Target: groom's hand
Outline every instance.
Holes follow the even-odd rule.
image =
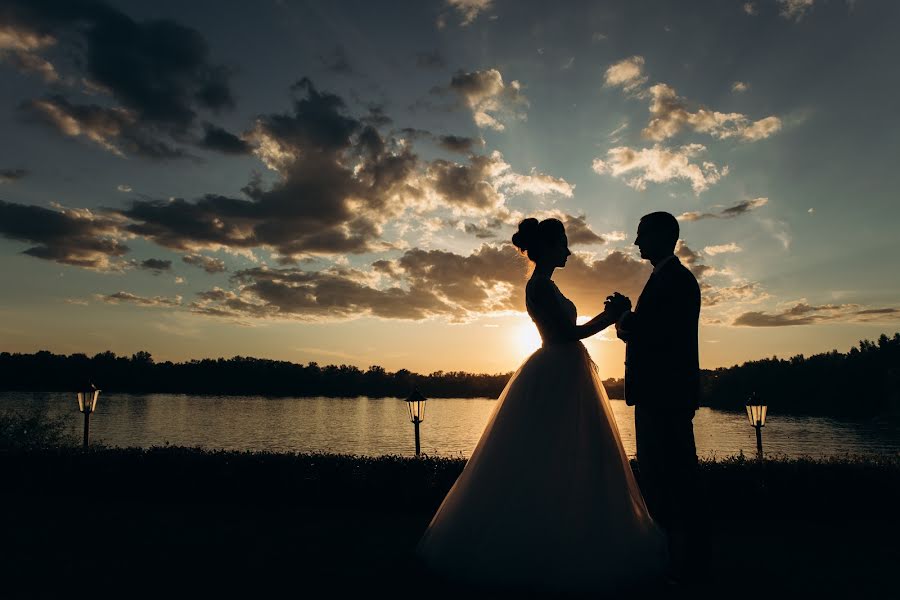
[[[611,313],[618,318],[620,316],[631,309],[631,302],[629,298],[615,291],[611,296],[608,296],[604,304],[605,310]]]

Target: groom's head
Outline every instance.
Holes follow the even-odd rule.
[[[642,217],[639,223],[635,243],[639,247],[642,258],[653,261],[663,258],[674,253],[675,247],[679,238],[680,233],[678,221],[671,213],[659,211],[651,213]]]

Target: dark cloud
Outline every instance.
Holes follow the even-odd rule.
[[[141,261],[138,265],[141,269],[153,271],[157,274],[162,272],[171,270],[172,262],[171,260],[157,259],[155,257]]]
[[[472,111],[475,124],[481,128],[489,128],[499,131],[506,129],[503,121],[525,118],[524,109],[528,107],[528,101],[521,91],[521,84],[517,81],[505,83],[501,74],[496,68],[473,72],[457,71],[452,77],[448,86],[432,88],[432,93],[440,95],[449,93],[456,94],[464,105]]]
[[[606,240],[601,236],[595,233],[586,222],[586,215],[576,216],[564,214],[560,216],[565,228],[569,244],[575,245],[580,244],[585,245],[600,244],[604,244]]]
[[[888,308],[866,309],[856,304],[847,304],[837,305],[829,304],[816,306],[801,302],[793,306],[776,313],[772,313],[756,311],[746,312],[738,316],[732,324],[736,326],[763,327],[775,327],[805,325],[836,321],[851,322],[867,322],[887,319],[894,320],[900,317],[900,309],[894,308]]]
[[[409,148],[381,135],[376,129],[347,114],[345,102],[337,95],[318,91],[309,79],[303,78],[291,88],[298,93],[290,113],[262,115],[244,138],[254,145],[254,152],[268,167],[278,172],[281,179],[267,188],[257,176],[243,188],[246,199],[209,194],[193,201],[181,199],[159,200],[136,200],[120,214],[134,221],[127,229],[169,248],[190,251],[227,248],[246,249],[262,247],[276,250],[287,263],[306,253],[360,253],[381,250],[390,247],[381,241],[381,224],[400,213],[423,192],[415,188],[419,161]]]
[[[419,52],[416,56],[416,65],[421,68],[428,69],[440,69],[446,66],[446,60],[438,50]]]
[[[714,270],[712,267],[700,263],[703,253],[693,250],[685,244],[683,240],[679,240],[676,246],[675,255],[680,259],[682,263],[690,269],[697,279],[700,279]]]
[[[450,205],[458,205],[481,211],[498,208],[503,202],[503,197],[492,181],[492,175],[497,171],[498,161],[494,157],[471,155],[467,165],[439,159],[431,162],[428,168],[428,177],[432,180],[434,188]]]
[[[676,218],[683,221],[695,221],[710,218],[720,218],[718,219],[733,218],[748,213],[767,204],[769,198],[762,197],[743,201],[733,206],[728,207],[716,212],[684,212]]]
[[[211,274],[219,273],[227,271],[226,265],[222,259],[195,254],[192,254],[181,257],[184,263],[199,267],[208,273]]]
[[[238,287],[231,291],[218,288],[200,294],[191,309],[205,314],[238,318],[345,319],[363,316],[419,320],[435,316],[461,322],[481,314],[499,311],[524,311],[524,291],[528,263],[511,244],[484,245],[468,256],[441,250],[411,249],[395,260],[377,259],[368,271],[342,267],[316,272],[293,268],[278,269],[258,268],[239,271],[231,278]],[[591,259],[576,253],[570,258],[566,268],[557,270],[555,278],[563,290],[580,308],[581,315],[602,312],[605,299],[614,289],[637,298],[650,271],[650,266],[617,251],[601,259]],[[380,287],[378,281],[391,281],[391,287]]]
[[[0,184],[13,182],[22,179],[28,175],[28,171],[24,169],[2,169],[0,172]]]
[[[59,207],[57,211],[36,206],[11,203],[0,200],[0,236],[34,245],[22,252],[27,255],[64,264],[100,270],[121,269],[122,265],[114,260],[128,252],[129,248],[120,241],[122,223],[120,219],[104,215],[97,215],[86,209],[70,209]]]
[[[414,284],[408,289],[397,287],[377,289],[354,280],[350,277],[325,271],[315,272],[294,268],[280,269],[254,268],[235,273],[234,280],[242,284],[239,293],[218,289],[200,294],[192,306],[193,311],[216,316],[245,317],[274,317],[304,319],[344,319],[368,316],[396,319],[423,319],[436,314],[445,314],[454,310],[438,298],[432,290]]]
[[[252,152],[252,146],[242,139],[230,132],[213,124],[206,122],[204,125],[204,136],[199,144],[202,147],[228,154],[248,154]]]
[[[481,226],[471,223],[464,223],[464,231],[469,234],[474,234],[476,238],[485,239],[493,238],[497,236],[496,229],[499,227]]]
[[[375,128],[384,127],[391,124],[393,121],[385,112],[384,106],[373,104],[368,106],[369,113],[360,119],[362,122]]]
[[[71,119],[87,118],[96,125],[99,120],[116,130],[106,128],[102,145],[108,149],[119,147],[118,132],[129,140],[121,145],[132,145],[136,138],[143,140],[133,148],[139,153],[149,147],[169,148],[173,141],[187,140],[200,110],[215,112],[235,106],[227,68],[211,61],[207,42],[199,32],[169,19],[150,19],[139,22],[106,3],[92,0],[52,1],[9,0],[0,14],[0,25],[9,30],[49,40],[46,45],[54,45],[61,39],[74,68],[80,71],[93,90],[105,90],[120,106],[110,108],[93,105],[79,106],[57,96],[46,101],[63,109]],[[49,119],[65,135],[80,135],[58,119]],[[142,153],[154,157],[179,157],[185,154],[171,148],[168,152]],[[98,141],[88,133],[83,133],[90,139]]]
[[[447,150],[463,154],[470,154],[476,149],[484,146],[484,140],[480,138],[452,135],[442,135],[437,137],[437,142],[439,146]]]
[[[100,145],[107,150],[121,156],[132,154],[154,159],[171,159],[189,156],[183,149],[170,145],[149,126],[141,122],[133,112],[120,108],[110,108],[94,104],[72,104],[62,95],[53,95],[45,98],[26,102],[21,107],[27,114],[50,125],[63,134],[72,137],[82,136]]]
[[[177,307],[181,305],[182,301],[182,296],[176,296],[171,298],[159,296],[149,297],[144,297],[127,292],[120,291],[112,294],[95,296],[97,299],[104,302],[113,304],[128,303],[151,307]]]
[[[43,78],[46,83],[53,83],[59,80],[59,76],[53,64],[35,53],[23,51],[14,51],[6,53],[0,53],[0,59],[8,63],[14,68],[23,73],[31,73],[36,74]]]

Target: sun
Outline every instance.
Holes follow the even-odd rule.
[[[512,348],[518,360],[523,360],[539,348],[541,347],[542,342],[536,326],[533,321],[527,318],[523,318],[519,326],[514,328],[515,333]]]

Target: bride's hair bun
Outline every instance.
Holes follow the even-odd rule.
[[[520,222],[517,232],[513,234],[511,242],[521,251],[526,252],[529,248],[533,248],[537,240],[539,232],[539,221],[535,218],[527,218]]]

